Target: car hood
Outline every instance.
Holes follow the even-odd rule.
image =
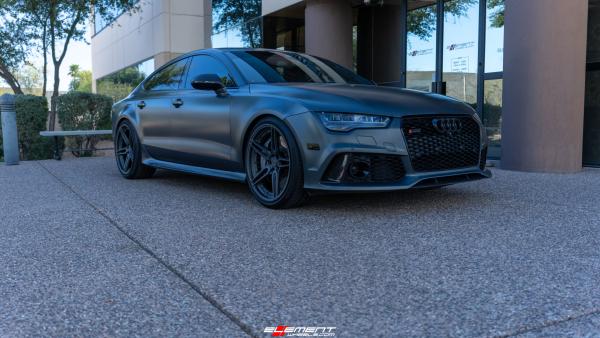
[[[436,114],[473,114],[474,110],[463,102],[441,95],[412,90],[389,87],[362,85],[334,84],[252,84],[251,89],[252,95],[283,97],[299,101],[307,110],[314,111],[343,112],[379,114],[389,116],[421,115]]]

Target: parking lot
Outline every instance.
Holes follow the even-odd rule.
[[[600,336],[600,169],[587,169],[578,174],[534,174],[494,170],[494,178],[432,191],[415,191],[379,194],[318,196],[302,208],[280,211],[259,207],[243,184],[161,171],[153,179],[132,181],[121,178],[111,157],[57,161],[23,162],[18,166],[0,168],[0,337],[41,336],[265,336],[263,329],[280,325],[335,327],[336,337],[392,336],[396,337],[485,336]]]

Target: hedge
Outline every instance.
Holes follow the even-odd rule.
[[[17,95],[15,98],[15,105],[20,153],[21,160],[33,160],[48,159],[52,158],[54,145],[53,140],[39,136],[40,131],[46,130],[48,114],[48,103],[45,97],[29,95]],[[2,139],[0,135],[0,159],[3,159]]]
[[[71,92],[57,97],[57,109],[59,120],[63,130],[88,130],[111,129],[111,108],[113,103],[112,98],[103,95],[81,92]],[[99,140],[98,137],[83,138],[68,138],[67,145],[73,149],[94,149]],[[77,156],[90,156],[92,152],[76,152],[73,153]]]

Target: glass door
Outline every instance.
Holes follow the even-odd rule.
[[[407,15],[406,82],[406,88],[426,91],[435,91],[435,84],[436,79],[437,47],[437,0],[407,0]]]
[[[600,166],[600,62],[596,63],[588,63],[587,68],[585,111],[584,124],[583,157],[583,164],[590,166]]]
[[[584,121],[583,160],[583,165],[594,166],[600,166],[600,0],[590,0],[589,5],[588,34],[587,63],[586,84],[586,91]]]
[[[485,43],[483,43],[484,53],[484,73],[480,74],[479,91],[481,96],[478,109],[482,117],[488,138],[488,157],[496,159],[501,158],[502,97],[503,93],[503,79],[504,13],[505,6],[504,1],[490,0],[482,0],[486,8],[485,15],[482,22]]]
[[[404,79],[407,88],[433,92],[453,97],[463,101],[474,107],[482,118],[488,134],[489,146],[488,155],[492,158],[500,158],[502,110],[503,64],[504,11],[504,0],[402,0],[406,10],[406,70]],[[600,0],[591,0],[599,4]]]
[[[477,105],[477,89],[478,81],[477,76],[478,72],[479,44],[479,1],[452,0],[444,2],[443,6],[444,10],[443,35],[443,56],[442,79],[445,90],[444,94],[456,98],[469,104],[475,108]]]

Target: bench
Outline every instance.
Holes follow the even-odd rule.
[[[74,131],[42,131],[38,134],[43,137],[54,137],[55,144],[54,157],[55,160],[61,160],[62,154],[59,144],[59,137],[79,136],[80,137],[98,136],[107,135],[112,135],[112,130],[78,130]],[[97,149],[64,149],[67,151],[82,151],[105,150],[110,150],[114,148],[99,148]]]

